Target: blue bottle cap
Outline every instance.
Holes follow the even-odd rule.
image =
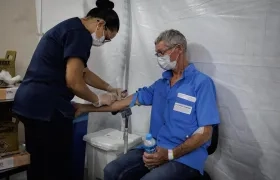
[[[151,140],[153,138],[151,134],[150,133],[146,135],[146,140]]]

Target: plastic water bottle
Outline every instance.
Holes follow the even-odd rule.
[[[151,154],[155,152],[156,150],[156,142],[154,138],[153,138],[151,134],[147,134],[146,137],[146,139],[144,141],[145,152]]]
[[[144,139],[144,144],[145,152],[151,154],[155,153],[156,151],[156,142],[154,138],[153,138],[151,134],[147,134],[145,140]],[[151,170],[155,167],[152,166],[147,167],[149,170]]]

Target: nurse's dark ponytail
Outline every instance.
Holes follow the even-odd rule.
[[[105,25],[109,30],[114,31],[119,31],[120,22],[117,13],[113,10],[114,6],[114,3],[108,0],[97,0],[96,3],[96,8],[91,9],[88,13],[86,17],[90,17],[103,19],[106,23]]]

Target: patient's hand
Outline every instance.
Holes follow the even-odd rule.
[[[144,162],[146,167],[160,166],[161,165],[167,162],[168,160],[168,150],[160,147],[157,147],[157,151],[156,152],[152,154],[147,154],[149,153],[144,152],[143,156],[143,160]]]

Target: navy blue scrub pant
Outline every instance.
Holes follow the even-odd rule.
[[[30,167],[27,172],[27,176],[28,180],[71,180],[72,164],[72,144],[73,124],[73,120],[65,117],[61,113],[57,112],[53,116],[53,118],[48,122],[34,119],[30,119],[20,116],[19,115],[19,120],[22,121],[25,127],[25,133],[26,147],[27,151],[31,154],[31,162]]]

